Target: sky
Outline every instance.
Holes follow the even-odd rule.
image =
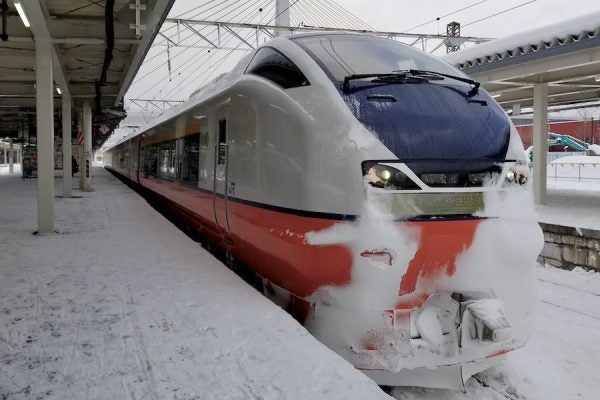
[[[450,1],[430,0],[409,1],[399,0],[336,0],[337,3],[378,30],[401,32],[448,14],[455,13],[435,21],[409,32],[422,33],[443,33],[448,22],[456,21],[464,25],[517,6],[524,5],[513,10],[463,28],[462,36],[500,37],[520,31],[539,27],[600,10],[600,2],[593,0],[470,0],[454,0]],[[176,15],[192,8],[200,2],[196,0],[177,0],[170,15]],[[467,7],[464,11],[455,12]]]
[[[338,3],[377,29],[399,31],[404,31],[448,14],[454,13],[437,21],[431,22],[411,32],[428,33],[444,33],[446,24],[455,21],[465,25],[522,4],[525,4],[518,8],[462,28],[461,32],[463,36],[492,37],[496,38],[521,31],[539,27],[600,10],[600,2],[587,0],[536,0],[531,2],[527,0],[504,0],[500,1],[462,0],[445,1],[435,0],[404,1],[400,0],[339,0]],[[455,11],[474,5],[462,11]]]

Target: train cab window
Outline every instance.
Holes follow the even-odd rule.
[[[246,69],[246,73],[257,75],[269,80],[275,83],[285,89],[306,86],[310,85],[309,81],[295,64],[285,56],[275,49],[268,47],[264,47],[259,49]]]

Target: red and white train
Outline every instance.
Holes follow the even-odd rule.
[[[534,269],[543,238],[534,216],[521,140],[504,112],[484,90],[448,64],[399,42],[365,35],[330,33],[278,37],[256,49],[230,72],[198,91],[189,101],[167,113],[105,153],[105,166],[151,192],[170,212],[252,270],[262,279],[264,293],[294,315],[311,333],[381,385],[460,387],[473,374],[488,367],[501,355],[524,345],[532,330],[535,299]]]

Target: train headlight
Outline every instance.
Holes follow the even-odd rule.
[[[512,183],[522,185],[526,184],[528,180],[529,171],[526,167],[519,165],[510,168],[506,174],[506,183]]]
[[[390,178],[391,177],[391,173],[388,169],[384,169],[380,174],[382,180],[387,182]]]
[[[393,190],[418,190],[421,188],[417,185],[408,177],[404,173],[393,167],[379,164],[369,164],[367,165],[363,165],[363,169],[367,178],[369,185],[379,188],[383,188]]]
[[[510,170],[509,170],[506,177],[508,181],[509,182],[513,182],[515,179],[515,175],[514,171]]]

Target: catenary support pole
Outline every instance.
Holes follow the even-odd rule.
[[[533,164],[533,176],[534,195],[535,203],[541,205],[546,204],[547,172],[547,154],[548,150],[547,143],[547,124],[548,102],[548,84],[536,84],[534,87],[534,106],[533,147],[534,151]]]
[[[71,100],[70,96],[63,92],[62,99],[62,139],[63,147],[62,151],[63,155],[63,196],[67,198],[72,196],[72,162],[71,125]]]
[[[35,42],[36,54],[36,93],[37,151],[38,199],[38,234],[54,233],[54,170],[53,93],[52,60],[52,43],[50,38],[36,38]]]
[[[282,26],[290,26],[290,14],[289,10],[290,6],[290,0],[276,0],[276,8],[275,13],[276,11],[275,25]],[[275,29],[274,35],[277,36],[286,35],[284,34],[290,33],[284,29]]]
[[[91,102],[87,101],[83,103],[83,125],[84,133],[83,156],[83,165],[80,165],[80,174],[83,174],[83,181],[82,190],[87,191],[91,191],[91,164],[92,148],[91,144],[92,138],[92,115]]]

